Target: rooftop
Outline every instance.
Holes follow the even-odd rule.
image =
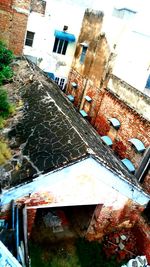
[[[141,188],[134,176],[128,172],[122,163],[113,153],[110,148],[103,144],[101,138],[89,123],[74,107],[67,97],[65,97],[56,84],[51,80],[39,69],[25,59],[16,61],[15,65],[16,71],[16,76],[12,86],[18,87],[20,96],[23,102],[23,107],[18,111],[17,120],[14,118],[11,122],[11,127],[7,133],[10,145],[14,152],[12,159],[1,168],[1,184],[2,188],[8,188],[31,181],[40,175],[52,171],[68,166],[85,158],[91,157],[97,160],[103,166],[124,179],[125,179],[139,188]]]

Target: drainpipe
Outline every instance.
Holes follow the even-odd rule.
[[[12,230],[16,229],[15,228],[15,207],[14,200],[12,200]]]
[[[20,258],[19,255],[19,249],[18,251],[19,245],[19,210],[17,206],[16,207],[16,243],[17,257],[18,262]]]

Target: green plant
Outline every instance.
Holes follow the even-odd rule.
[[[5,123],[4,118],[3,119],[0,115],[0,129],[2,129],[3,128]]]
[[[12,61],[14,57],[13,54],[13,52],[7,49],[6,45],[1,41],[0,42],[0,85],[2,85],[5,81],[10,79],[13,75],[13,72],[10,66],[9,65]]]
[[[0,165],[4,164],[6,161],[7,160],[11,157],[11,152],[6,143],[1,141],[0,144]]]
[[[8,96],[6,90],[2,89],[0,89],[0,116],[3,118],[7,118],[9,114],[13,113],[15,109],[15,106],[11,104],[10,103],[8,99]]]

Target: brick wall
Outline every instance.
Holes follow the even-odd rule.
[[[112,75],[111,79],[109,81],[108,86],[111,91],[115,93],[114,94],[118,95],[120,99],[126,103],[127,103],[128,106],[130,106],[140,114],[140,115],[149,120],[150,116],[150,98],[138,90],[116,76]]]
[[[146,221],[145,221],[141,215],[142,210],[143,212],[143,207],[136,204],[129,200],[122,208],[118,209],[112,206],[106,206],[98,205],[95,211],[86,236],[90,240],[101,240],[99,241],[105,240],[106,236],[112,235],[119,234],[119,235],[127,233],[128,241],[125,242],[125,250],[130,247],[131,251],[130,257],[133,258],[132,253],[135,253],[134,249],[131,245],[133,242],[132,238],[136,244],[136,251],[137,255],[146,255],[146,256],[150,264],[150,227]],[[109,252],[109,246],[107,249],[108,255],[114,252],[115,256],[116,254],[115,249],[118,247],[116,243],[113,252],[112,249]],[[128,252],[122,250],[121,253],[126,253]],[[114,243],[115,243],[116,239],[112,239]],[[118,253],[119,256],[119,250]]]
[[[4,41],[7,45],[9,49],[13,51],[15,55],[22,55],[25,37],[27,24],[28,17],[30,6],[30,0],[4,0],[0,2],[0,39]]]
[[[37,209],[28,209],[27,212],[27,220],[28,224],[27,227],[28,237],[30,237],[32,230],[35,220],[36,214]]]

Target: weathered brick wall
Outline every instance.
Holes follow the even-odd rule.
[[[150,263],[150,229],[143,219],[144,218],[139,217],[137,222],[135,224],[133,228],[133,231],[136,238],[136,242],[139,256],[140,255],[146,255],[149,265]]]
[[[36,214],[37,209],[28,209],[27,212],[27,220],[28,224],[27,227],[28,237],[30,237],[32,230],[35,220]]]
[[[131,250],[131,258],[132,256],[132,249],[134,248],[129,246],[133,243],[130,239],[131,236],[136,242],[137,253],[144,256],[145,254],[150,264],[150,227],[146,221],[142,218],[141,213],[143,211],[143,207],[135,204],[131,201],[128,201],[124,206],[117,210],[114,206],[106,206],[98,205],[95,211],[86,236],[90,240],[103,240],[107,236],[111,234],[115,234],[119,233],[119,235],[127,233],[127,241],[122,243],[126,244],[124,249],[120,251],[122,254],[127,253],[126,249]],[[114,238],[115,247],[114,252],[116,256],[115,248],[117,248],[117,244]],[[111,253],[113,251],[110,251],[110,255]]]
[[[13,50],[14,54],[17,55],[22,55],[25,37],[27,24],[28,16],[30,8],[30,0],[4,0],[0,2],[0,39],[4,41],[7,45],[9,49]]]
[[[135,88],[131,86],[127,83],[119,78],[113,75],[109,81],[108,86],[111,91],[118,95],[121,100],[122,100],[130,106],[140,114],[140,115],[149,120],[150,116],[150,98]]]
[[[104,95],[99,108],[99,112],[97,115],[98,118],[99,114],[103,114],[107,119],[114,117],[116,118],[120,121],[121,125],[119,129],[120,130],[115,130],[114,134],[116,139],[123,141],[127,148],[127,153],[128,157],[132,160],[136,167],[137,167],[141,158],[142,154],[138,154],[132,146],[130,142],[127,141],[131,138],[137,138],[143,142],[146,148],[150,145],[150,122],[145,119],[139,114],[128,106],[122,101],[118,98],[112,93],[108,91],[105,91]],[[110,132],[110,137],[112,137],[112,132]]]

